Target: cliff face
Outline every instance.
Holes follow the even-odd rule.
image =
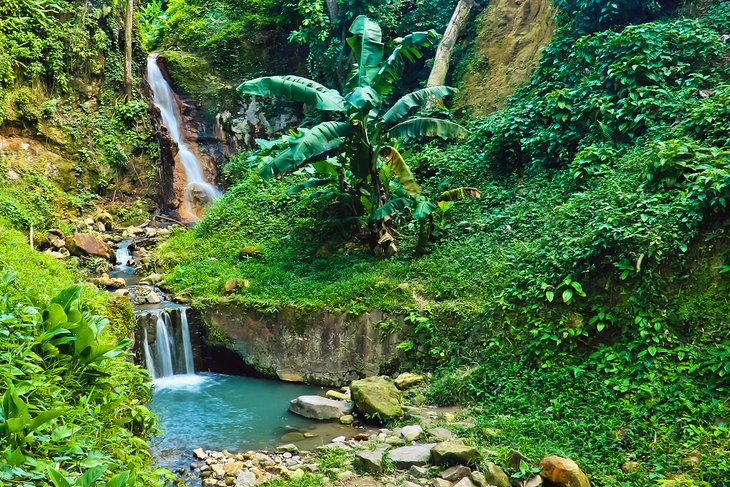
[[[457,101],[457,106],[477,115],[489,114],[503,107],[507,98],[518,88],[529,81],[530,76],[540,60],[542,49],[549,43],[554,31],[554,18],[557,12],[550,0],[492,0],[479,19],[478,33],[475,42],[473,59],[465,71],[462,81],[463,87]]]

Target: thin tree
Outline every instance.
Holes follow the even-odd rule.
[[[466,24],[476,4],[475,0],[459,0],[439,45],[436,52],[431,72],[427,82],[427,87],[436,86],[440,86],[445,84],[449,69],[454,47]]]
[[[132,34],[134,10],[134,0],[127,0],[125,16],[125,21],[124,54],[125,58],[124,67],[124,92],[126,101],[130,101],[132,96]]]

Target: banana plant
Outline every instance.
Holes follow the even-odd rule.
[[[310,128],[300,128],[296,134],[287,138],[283,148],[264,160],[261,175],[267,179],[303,169],[312,177],[306,182],[289,189],[295,191],[322,186],[334,187],[316,192],[317,196],[343,197],[352,204],[356,214],[367,213],[372,223],[371,236],[375,251],[392,256],[397,250],[392,230],[392,212],[382,210],[391,200],[389,183],[392,178],[410,195],[420,194],[421,190],[394,141],[399,138],[430,138],[455,139],[464,137],[468,132],[457,123],[437,118],[413,116],[417,110],[433,100],[440,100],[455,93],[456,89],[445,86],[434,86],[418,90],[403,96],[390,106],[386,106],[386,99],[400,78],[405,64],[423,57],[423,50],[437,44],[440,37],[435,31],[416,32],[397,40],[394,51],[386,58],[380,25],[365,16],[359,16],[351,23],[349,43],[355,61],[346,85],[348,92],[344,94],[308,79],[296,76],[274,76],[258,78],[243,83],[236,89],[243,94],[281,97],[308,105],[329,114],[331,119]]]

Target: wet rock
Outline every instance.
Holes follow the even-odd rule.
[[[142,286],[136,286],[129,290],[129,297],[131,302],[136,305],[153,304],[158,304],[162,302],[161,298],[155,291],[148,287]]]
[[[488,485],[493,485],[496,487],[511,487],[510,479],[509,478],[501,467],[492,462],[486,462],[483,474],[485,478]]]
[[[461,440],[451,440],[437,444],[431,451],[434,463],[438,465],[448,466],[461,464],[466,465],[474,465],[478,460],[480,455],[477,449],[467,445]]]
[[[290,432],[283,435],[282,434],[281,440],[288,443],[300,441],[304,439],[306,435],[300,432]]]
[[[284,444],[286,445],[281,445],[276,448],[276,452],[281,453],[286,453],[284,452],[293,453],[299,453],[299,449],[296,445],[292,444]]]
[[[400,433],[401,438],[407,441],[414,441],[418,439],[423,436],[424,432],[420,425],[410,425],[402,428],[402,430]]]
[[[202,448],[198,448],[194,450],[193,453],[195,457],[201,460],[205,460],[208,456],[204,451]]]
[[[393,384],[381,377],[375,376],[351,382],[351,387],[350,385],[352,398],[358,410],[367,416],[374,417],[384,420],[398,417],[402,415],[402,409],[400,392]]]
[[[407,372],[405,373],[401,373],[395,380],[395,384],[398,389],[404,390],[419,384],[423,382],[424,378],[423,376]]]
[[[416,445],[406,446],[394,449],[389,452],[388,455],[389,460],[393,463],[396,468],[404,470],[409,468],[415,465],[420,466],[427,465],[431,458],[431,449],[436,445],[430,444],[420,444]]]
[[[333,444],[334,443],[344,442],[346,441],[346,437],[344,436],[339,436],[337,437],[336,437],[331,440]]]
[[[451,482],[457,482],[466,477],[469,477],[471,473],[471,469],[462,465],[455,465],[444,470],[440,475],[440,477]]]
[[[348,425],[353,423],[354,422],[354,418],[353,416],[348,414],[349,415],[344,415],[339,418],[340,423],[343,424]]]
[[[72,255],[81,257],[84,256],[91,256],[100,257],[108,260],[112,258],[113,256],[109,246],[100,238],[87,233],[77,233],[72,236],[65,239],[65,246]]]
[[[557,456],[550,456],[543,459],[538,465],[543,468],[539,476],[549,481],[557,487],[589,487],[590,485],[587,477],[573,460]]]

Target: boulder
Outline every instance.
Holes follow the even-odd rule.
[[[409,441],[414,441],[418,439],[422,436],[424,432],[420,425],[410,425],[402,428],[400,435],[404,440]]]
[[[398,389],[404,390],[419,384],[423,382],[424,378],[423,376],[407,372],[399,374],[395,380],[395,384]]]
[[[352,412],[352,402],[335,400],[319,396],[313,395],[304,395],[296,398],[291,401],[289,406],[289,410],[294,413],[305,417],[320,420],[338,419],[343,416],[348,415]]]
[[[107,273],[103,273],[101,277],[93,279],[91,279],[91,282],[99,286],[114,289],[119,289],[125,287],[126,284],[124,279],[120,278],[110,278]]]
[[[486,462],[483,474],[487,484],[489,485],[493,485],[496,487],[511,487],[510,479],[509,478],[501,467],[492,462]]]
[[[161,282],[163,278],[162,274],[157,273],[153,273],[145,277],[140,280],[140,284],[151,285],[155,285]]]
[[[452,487],[453,483],[448,481],[441,478],[433,478],[432,481],[431,487]]]
[[[435,427],[433,428],[428,428],[428,433],[432,440],[438,442],[442,442],[450,440],[453,440],[456,436],[450,429],[442,427]]]
[[[419,444],[417,445],[405,446],[391,450],[388,454],[388,458],[394,465],[398,469],[406,470],[415,465],[420,466],[427,465],[431,458],[431,449],[436,445],[430,444]]]
[[[341,416],[339,419],[340,423],[343,424],[348,425],[353,423],[354,422],[354,418],[352,415],[348,414],[348,415]]]
[[[477,487],[471,480],[469,477],[465,477],[455,484],[454,483],[454,487]]]
[[[456,465],[451,467],[450,467],[441,472],[440,477],[451,482],[457,482],[466,477],[469,477],[471,473],[471,469],[462,465]]]
[[[435,445],[431,451],[434,463],[438,465],[446,466],[459,465],[474,465],[478,460],[480,455],[477,449],[467,445],[461,440],[450,440]]]
[[[382,420],[396,418],[402,415],[402,409],[400,391],[390,382],[381,377],[376,376],[354,381],[350,385],[351,395],[357,409],[365,415],[371,417],[375,417]]]
[[[109,260],[115,255],[111,252],[110,248],[102,239],[87,233],[76,233],[72,236],[65,239],[65,246],[72,255],[79,256],[91,256],[100,257]]]
[[[589,487],[590,485],[587,477],[573,460],[557,456],[550,456],[543,459],[539,464],[542,469],[539,476],[547,480],[557,487]]]
[[[379,474],[383,472],[382,459],[385,448],[380,448],[373,451],[368,450],[358,451],[355,453],[354,462],[355,467],[361,472]]]
[[[334,390],[328,390],[325,395],[327,398],[339,400],[347,400],[347,401],[351,400],[350,394],[348,393],[341,392]]]
[[[543,480],[541,476],[537,475],[529,479],[524,485],[524,487],[541,487],[543,484]]]
[[[247,471],[242,471],[238,473],[238,474],[235,480],[234,487],[251,487],[256,485],[256,477],[254,473]]]
[[[470,478],[474,484],[478,487],[486,487],[492,485],[487,482],[485,475],[481,472],[477,471],[473,471],[470,475]]]
[[[158,304],[162,301],[159,295],[155,291],[148,287],[142,286],[136,286],[129,290],[129,298],[132,303],[137,305],[152,304]]]

